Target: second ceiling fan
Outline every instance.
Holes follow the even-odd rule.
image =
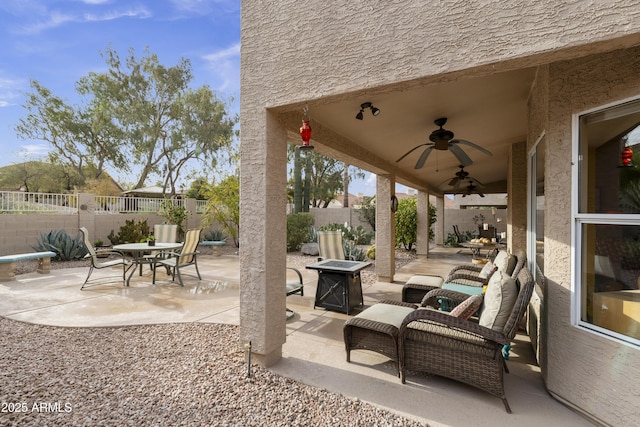
[[[447,121],[447,118],[440,118],[433,121],[440,128],[433,131],[428,137],[431,142],[421,144],[413,148],[395,161],[399,162],[411,153],[421,147],[427,146],[416,163],[415,169],[419,169],[423,167],[430,154],[434,149],[444,151],[449,150],[458,160],[464,166],[470,166],[473,162],[471,159],[459,145],[465,145],[476,149],[491,157],[492,153],[484,148],[472,142],[460,139],[454,139],[454,133],[443,128]]]

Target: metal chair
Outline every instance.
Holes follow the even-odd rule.
[[[195,267],[198,279],[202,280],[198,269],[197,260],[198,251],[196,250],[199,242],[202,228],[188,230],[185,236],[184,244],[180,252],[164,252],[157,255],[153,264],[153,276],[152,283],[155,284],[157,268],[160,265],[167,267],[171,272],[173,282],[177,276],[179,285],[184,286],[182,279],[180,270],[191,265]]]
[[[108,250],[103,250],[99,251],[99,255],[118,255],[118,259],[103,261],[98,261],[98,254],[90,240],[88,230],[84,226],[79,229],[83,236],[83,241],[89,253],[84,258],[90,258],[91,262],[88,274],[81,288],[81,290],[86,287],[101,284],[101,283],[95,283],[88,285],[90,276],[96,268],[97,269],[107,268],[122,265],[123,267],[123,271],[122,275],[123,285],[126,285],[126,274],[133,264],[125,258],[124,254],[118,251]],[[98,279],[100,282],[104,282],[106,280],[117,276],[111,276]]]
[[[175,243],[177,240],[177,236],[178,226],[174,224],[154,224],[154,238],[157,243]],[[166,259],[165,251],[151,251],[151,254],[146,254],[143,258],[149,262],[153,269],[153,259],[160,257],[165,257]],[[142,274],[142,262],[140,265],[140,274]]]
[[[287,297],[291,295],[298,294],[301,296],[304,296],[304,289],[303,280],[301,272],[297,269],[293,267],[286,267],[287,269],[296,273],[295,279],[290,279],[287,276],[286,287],[286,295]],[[286,320],[290,320],[296,314],[293,310],[287,307],[286,310]]]
[[[346,258],[343,243],[342,232],[338,230],[338,231],[317,231],[319,254],[319,260],[332,259],[345,260]]]

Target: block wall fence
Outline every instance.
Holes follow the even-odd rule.
[[[117,233],[126,220],[147,221],[152,230],[153,225],[162,223],[166,220],[159,215],[150,212],[138,213],[122,213],[98,214],[92,211],[79,208],[76,214],[41,214],[35,213],[13,214],[0,214],[0,256],[33,251],[41,235],[55,229],[62,229],[74,237],[78,233],[79,227],[86,227],[93,241],[100,240],[109,243],[108,236],[113,229]],[[453,225],[457,225],[461,231],[477,230],[478,224],[474,223],[474,217],[480,214],[484,215],[484,222],[497,226],[497,232],[506,231],[506,210],[498,209],[496,217],[501,222],[495,222],[490,210],[466,209],[446,209],[444,216],[444,238],[453,231]],[[368,231],[373,230],[369,224],[361,220],[357,208],[311,208],[310,212],[314,215],[316,227],[332,223],[348,223],[354,227],[360,225]],[[204,218],[204,214],[196,213],[196,204],[194,199],[185,199],[185,207],[190,212],[185,229],[200,227]],[[93,195],[81,193],[78,206],[86,205],[86,200],[92,200]],[[218,224],[214,223],[205,230],[220,228]],[[438,215],[439,221],[442,216]]]

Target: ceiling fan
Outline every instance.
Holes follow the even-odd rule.
[[[485,187],[481,182],[474,178],[469,176],[469,172],[464,170],[464,165],[459,165],[460,170],[456,173],[454,178],[448,179],[444,181],[439,185],[441,185],[448,181],[448,186],[453,186],[453,190],[457,190],[464,181],[468,181],[479,187]]]
[[[466,188],[466,190],[462,195],[462,197],[467,197],[465,196],[473,194],[477,194],[481,197],[485,197],[485,196],[482,192],[478,190],[477,186],[472,182],[474,181],[469,181],[469,183]]]
[[[449,150],[459,161],[464,166],[470,166],[473,162],[471,159],[462,149],[459,145],[465,145],[476,149],[487,155],[492,156],[491,152],[480,146],[469,141],[458,139],[454,139],[454,133],[443,128],[447,121],[447,118],[438,118],[433,122],[440,128],[433,131],[429,136],[430,143],[421,144],[410,150],[398,159],[396,162],[400,161],[415,150],[423,146],[427,147],[419,158],[414,169],[419,169],[423,167],[428,157],[434,149],[444,151]]]

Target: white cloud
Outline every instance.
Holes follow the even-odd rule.
[[[229,47],[206,55],[201,58],[206,62],[206,66],[213,74],[215,81],[214,89],[225,92],[239,92],[240,68],[240,44],[239,42]]]
[[[240,5],[237,0],[171,0],[171,2],[176,9],[180,11],[195,13],[203,15],[209,13],[215,9],[221,9],[231,10],[238,9]]]
[[[121,18],[138,18],[143,19],[148,18],[152,15],[145,7],[139,7],[134,9],[119,10],[115,10],[100,14],[92,14],[88,13],[80,15],[78,14],[67,14],[56,11],[52,11],[45,15],[41,21],[36,23],[24,26],[22,30],[27,34],[36,34],[50,29],[59,27],[68,23],[81,23],[113,20]]]
[[[20,151],[18,154],[19,157],[28,158],[38,157],[47,154],[48,150],[48,146],[44,144],[27,144],[22,146]]]
[[[15,105],[12,101],[20,98],[20,91],[23,85],[23,81],[7,78],[0,76],[0,108]]]

